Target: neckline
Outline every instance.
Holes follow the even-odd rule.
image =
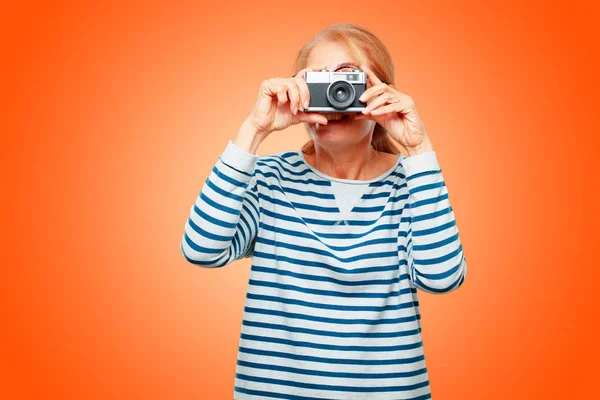
[[[306,161],[302,150],[297,150],[297,153],[302,162],[313,172],[327,180],[336,182],[354,184],[368,184],[380,181],[384,179],[392,173],[399,166],[401,159],[402,153],[398,153],[396,163],[389,169],[377,177],[373,178],[369,180],[358,180],[348,179],[333,177],[322,172],[318,170]]]

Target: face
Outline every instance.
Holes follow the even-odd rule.
[[[346,121],[336,122],[330,122],[326,125],[318,124],[307,124],[307,130],[309,135],[316,145],[332,149],[347,146],[366,141],[370,144],[372,132],[376,123],[368,119],[354,120],[353,117],[358,113],[349,113],[350,118]],[[344,45],[330,42],[322,42],[312,50],[307,61],[307,66],[320,66],[324,65],[330,71],[352,71],[352,69],[360,69],[360,64],[358,60],[354,58]]]

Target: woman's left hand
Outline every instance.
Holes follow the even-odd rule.
[[[361,96],[359,100],[368,104],[362,114],[358,114],[354,119],[370,119],[383,126],[394,140],[401,144],[411,156],[427,151],[434,151],[423,123],[419,115],[414,102],[411,97],[398,91],[391,85],[384,83],[365,65],[361,65],[361,69],[367,74],[368,79],[371,84]]]

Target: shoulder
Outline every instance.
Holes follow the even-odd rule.
[[[279,177],[283,177],[296,176],[304,171],[303,162],[298,151],[283,151],[277,153],[259,156],[254,172],[259,174],[266,178],[275,174]]]

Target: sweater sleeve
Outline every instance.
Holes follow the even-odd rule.
[[[230,140],[227,146],[218,159],[191,208],[189,217],[186,222],[180,245],[180,249],[185,259],[191,263],[208,268],[222,267],[238,259],[252,256],[259,224],[259,199],[255,174],[255,166],[260,156],[246,152]]]
[[[405,225],[398,231],[406,234],[402,250],[407,261],[410,278],[417,288],[430,293],[441,293],[453,291],[461,286],[466,276],[467,265],[459,235],[454,213],[449,201],[448,193],[441,170],[437,160],[435,151],[430,151],[409,157],[403,157],[403,164],[406,176],[406,182],[408,190],[407,217],[403,219]]]

